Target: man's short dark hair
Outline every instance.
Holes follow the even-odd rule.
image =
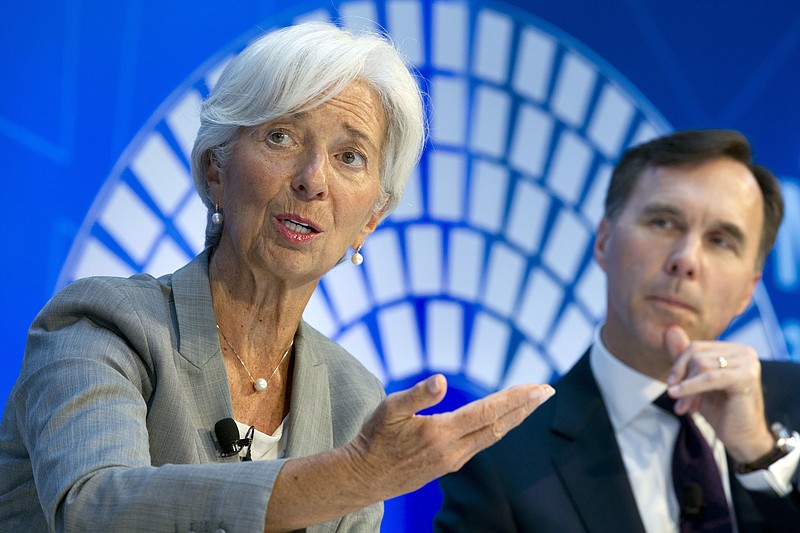
[[[612,175],[605,202],[605,217],[613,221],[620,214],[643,172],[652,168],[686,166],[698,165],[717,158],[726,157],[744,164],[753,174],[762,193],[764,209],[764,218],[757,265],[759,269],[763,268],[764,262],[775,241],[778,229],[783,217],[783,200],[778,180],[769,170],[760,165],[753,163],[751,147],[748,141],[741,133],[731,130],[687,130],[660,137],[634,147],[623,154]]]

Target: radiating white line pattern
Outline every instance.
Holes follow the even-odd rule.
[[[518,316],[518,327],[530,338],[538,342],[543,342],[548,331],[556,316],[564,296],[562,285],[542,270],[535,270],[531,274],[523,293]]]
[[[572,131],[566,130],[561,136],[557,147],[553,155],[549,172],[547,178],[548,187],[563,201],[572,206],[577,204],[586,181],[593,156],[592,150],[582,138]]]
[[[594,324],[587,319],[575,306],[570,306],[559,320],[547,345],[547,351],[551,356],[556,370],[560,375],[566,372],[584,352],[591,342],[594,328]]]
[[[497,319],[485,313],[478,313],[467,350],[464,372],[470,379],[490,390],[496,389],[500,382],[505,361],[508,341],[511,333],[508,322]]]
[[[470,137],[470,147],[473,153],[486,154],[498,158],[502,157],[505,148],[511,102],[510,95],[502,91],[482,85],[475,89],[475,103],[473,109],[473,119]]]
[[[199,113],[202,97],[198,90],[189,90],[168,113],[165,119],[166,123],[174,136],[184,156],[187,160],[190,156],[196,134],[200,126]]]
[[[186,261],[186,254],[176,243],[171,237],[165,236],[159,241],[154,250],[152,255],[142,269],[156,277],[173,272],[175,264],[180,264]]]
[[[467,84],[463,79],[459,79],[437,75],[431,80],[432,108],[430,119],[432,140],[443,145],[463,145],[466,134],[468,110],[467,97],[468,89]]]
[[[506,197],[508,193],[509,175],[509,168],[479,159],[474,159],[471,175],[471,184],[469,196],[469,208],[467,216],[467,221],[471,226],[482,229],[491,233],[497,233],[501,231],[504,217]]]
[[[204,233],[201,229],[204,228],[207,214],[207,210],[197,194],[190,193],[186,202],[172,220],[176,227],[187,241],[192,250],[203,250],[205,238]],[[189,260],[184,251],[185,260]]]
[[[507,80],[508,64],[510,55],[513,26],[513,21],[505,15],[485,8],[478,13],[474,52],[473,67],[473,74],[479,78],[499,84],[503,84]]]
[[[486,287],[483,302],[490,309],[505,317],[511,316],[517,299],[519,290],[526,265],[525,258],[504,243],[498,241],[490,248],[489,264],[486,276]]]
[[[599,221],[603,215],[604,209],[605,196],[613,169],[609,163],[604,163],[597,171],[591,180],[588,193],[582,207],[581,211],[584,217],[590,221]]]
[[[400,247],[399,237],[396,231],[391,230],[379,231],[368,239],[366,248],[362,248],[362,255],[369,259],[363,263],[363,267],[367,273],[369,282],[376,304],[381,305],[403,298],[405,294],[405,288],[402,251]],[[341,266],[342,269],[346,268],[346,264]]]
[[[336,336],[340,326],[336,318],[332,313],[327,301],[319,289],[313,292],[305,309],[304,318],[310,319],[316,329],[325,335],[331,337]]]
[[[552,369],[545,355],[537,350],[529,344],[523,343],[516,352],[513,358],[501,388],[507,388],[517,384],[530,383],[544,383],[549,381],[552,373]]]
[[[425,329],[427,333],[426,352],[428,356],[428,368],[435,372],[442,372],[454,374],[459,372],[462,367],[463,352],[464,312],[462,305],[452,302],[429,300],[426,306],[426,318]]]
[[[523,105],[519,110],[516,124],[513,134],[511,153],[509,157],[511,165],[515,169],[535,177],[541,176],[547,159],[554,123],[553,117],[544,111],[531,105]]]
[[[383,383],[387,383],[390,378],[386,370],[392,371],[397,375],[401,375],[404,371],[400,368],[393,367],[388,369],[382,361],[374,344],[374,340],[368,328],[362,323],[357,323],[352,327],[345,330],[341,335],[337,337],[337,341],[347,350],[351,353],[358,354],[360,362]]]
[[[441,226],[430,224],[417,224],[409,227],[406,233],[408,267],[410,279],[410,287],[412,294],[419,296],[432,296],[440,293],[442,286],[442,230]]]
[[[511,242],[532,255],[536,253],[540,246],[545,227],[546,218],[551,202],[552,196],[546,193],[542,188],[525,180],[517,180],[505,233],[505,237]]]
[[[416,220],[424,215],[424,209],[420,179],[419,169],[415,168],[408,180],[403,196],[394,212],[390,215],[392,221]]]
[[[579,127],[585,121],[591,96],[597,79],[596,71],[586,59],[571,51],[565,55],[558,77],[551,104],[554,114],[573,127]]]
[[[99,241],[95,238],[89,235],[82,244],[84,247],[71,272],[73,279],[77,279],[97,275],[127,277],[137,273],[134,269],[122,259],[107,248]]]
[[[386,2],[387,26],[393,37],[393,42],[400,52],[414,65],[422,65],[425,61],[424,45],[425,35],[421,24],[423,20],[422,7],[417,0],[390,0]]]
[[[553,70],[554,61],[557,45],[552,36],[545,34],[535,27],[527,27],[522,30],[519,47],[517,65],[514,71],[512,84],[515,92],[525,97],[532,99],[538,103],[546,99],[547,93]]]
[[[595,144],[606,157],[612,158],[622,150],[623,142],[635,113],[634,106],[615,84],[610,83],[604,86],[597,105],[592,117],[587,133],[588,138]]]
[[[390,376],[395,379],[402,379],[419,374],[424,368],[419,326],[413,309],[410,304],[405,303],[385,308],[378,312],[378,323],[383,346],[385,361]]]
[[[176,208],[186,195],[192,185],[191,178],[184,165],[168,145],[161,135],[155,133],[149,136],[142,147],[141,151],[133,160],[131,169],[150,195],[162,209],[166,215],[173,215]],[[162,179],[164,175],[170,175],[174,179],[166,180]]]
[[[431,62],[434,67],[443,71],[451,71],[464,72],[467,67],[467,57],[470,37],[468,28],[469,24],[469,5],[462,2],[433,2],[432,15],[433,19],[432,44],[432,55]]]
[[[448,152],[437,152],[430,154],[429,168],[432,179],[429,180],[430,186],[429,213],[435,218],[442,221],[457,221],[463,217],[464,209],[464,196],[466,176],[466,161],[464,155]]]
[[[368,238],[362,251],[366,261],[359,268],[346,261],[325,275],[303,313],[309,323],[356,355],[387,387],[429,371],[460,375],[485,392],[523,382],[544,382],[568,369],[589,345],[594,328],[605,312],[605,275],[592,258],[593,230],[602,215],[605,192],[614,162],[625,148],[670,130],[663,118],[619,75],[572,38],[520,11],[504,12],[502,3],[485,4],[481,1],[362,0],[319,4],[289,20],[275,16],[259,26],[264,29],[306,20],[335,21],[356,30],[383,28],[425,78],[430,129],[429,145],[418,168],[414,170],[396,211]],[[138,135],[107,181],[85,220],[58,284],[94,274],[129,275],[141,269],[156,274],[172,271],[202,249],[207,211],[194,193],[186,164],[198,125],[197,111],[205,89],[214,85],[223,67],[254,32],[178,89],[156,124]],[[780,330],[768,325],[769,300],[763,288],[757,289],[752,317],[734,333],[737,338],[767,346],[770,335],[780,337]]]
[[[341,23],[346,26],[357,32],[362,31],[374,31],[378,30],[376,22],[378,18],[375,4],[371,1],[366,0],[362,1],[355,1],[342,4],[339,11]]]
[[[605,314],[605,304],[606,284],[605,277],[603,272],[596,262],[591,262],[588,266],[582,277],[575,286],[575,293],[578,299],[587,309],[594,320],[599,322]]]
[[[479,294],[481,280],[483,276],[483,257],[485,250],[486,240],[478,233],[468,229],[457,228],[450,232],[448,267],[448,295],[469,302],[476,301]]]
[[[372,306],[368,298],[364,281],[360,271],[354,268],[342,268],[349,264],[345,263],[339,267],[335,267],[325,275],[325,287],[335,315],[344,324],[354,322],[369,311]]]
[[[130,256],[135,261],[140,264],[144,262],[163,230],[163,224],[128,185],[123,183],[113,191],[108,201],[107,208],[100,216],[99,223]],[[130,228],[136,228],[136,232],[131,232]]]

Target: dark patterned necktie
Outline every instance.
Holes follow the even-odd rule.
[[[672,460],[672,473],[674,489],[680,506],[680,531],[684,533],[701,532],[728,533],[732,531],[732,521],[720,474],[710,446],[693,421],[690,415],[677,416],[674,412],[675,400],[665,394],[654,400],[654,404],[677,417],[680,423],[680,428],[675,444]]]

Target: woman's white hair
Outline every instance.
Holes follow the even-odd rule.
[[[227,65],[200,111],[201,124],[191,154],[191,170],[195,186],[208,211],[205,246],[214,246],[219,242],[221,227],[210,222],[215,206],[209,195],[206,179],[207,166],[213,161],[224,169],[235,146],[240,128],[259,125],[279,117],[313,108],[331,98],[356,80],[363,80],[377,93],[385,111],[388,124],[385,144],[382,148],[381,191],[375,210],[383,209],[382,217],[387,216],[398,204],[409,175],[419,159],[425,139],[424,111],[420,90],[405,61],[385,37],[374,33],[355,34],[327,23],[304,23],[270,32],[254,41]]]

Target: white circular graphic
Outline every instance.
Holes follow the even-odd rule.
[[[352,28],[384,29],[420,72],[420,82],[430,98],[431,139],[398,210],[383,223],[362,249],[364,264],[358,268],[346,261],[326,275],[311,300],[304,316],[313,325],[355,354],[390,390],[403,387],[427,373],[440,372],[450,375],[451,385],[475,397],[520,382],[547,382],[566,371],[590,344],[593,329],[604,313],[605,280],[591,253],[594,228],[601,216],[606,186],[614,162],[627,147],[671,130],[665,119],[622,76],[579,42],[526,12],[497,3],[399,0],[395,1],[323,3],[319,9],[268,20],[261,28],[309,20],[332,20]],[[206,211],[193,190],[187,161],[198,125],[197,109],[228,57],[246,44],[245,38],[202,67],[164,103],[123,154],[86,218],[59,278],[59,287],[76,278],[98,274],[127,276],[143,270],[158,275],[176,270],[202,249]],[[726,333],[757,348],[765,357],[785,358],[784,343],[766,291],[760,285],[750,309]]]

